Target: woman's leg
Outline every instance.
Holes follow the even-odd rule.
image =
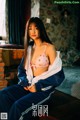
[[[11,109],[12,104],[17,100],[27,94],[27,91],[24,90],[23,87],[17,84],[18,85],[12,85],[14,86],[7,87],[0,91],[0,112],[7,112],[8,114],[10,107]]]
[[[48,92],[40,92],[30,93],[17,100],[12,106],[9,113],[9,120],[32,120],[31,117],[32,119],[33,112],[32,105],[37,105],[35,104],[39,105],[43,105],[41,104],[48,100],[50,96],[48,95],[50,95],[50,91]],[[38,110],[35,111],[38,112]]]

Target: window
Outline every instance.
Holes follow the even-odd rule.
[[[6,0],[0,0],[0,36],[2,37],[6,37],[6,18],[5,20],[6,17],[6,13],[5,15],[6,11],[5,12],[6,4]]]

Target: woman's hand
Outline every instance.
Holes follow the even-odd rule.
[[[28,90],[28,87],[24,87],[25,90]]]
[[[31,86],[24,87],[25,90],[29,90],[31,92],[36,92],[36,88],[35,85],[31,85]]]
[[[29,86],[28,89],[30,92],[36,92],[36,88],[35,85],[31,85],[33,86]]]

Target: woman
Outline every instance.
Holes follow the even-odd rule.
[[[50,96],[54,91],[55,87],[59,86],[64,79],[64,74],[62,68],[62,62],[58,51],[56,51],[55,47],[51,42],[48,37],[46,31],[42,22],[40,18],[35,17],[31,17],[26,26],[25,33],[25,53],[18,68],[18,76],[19,80],[18,84],[4,89],[0,92],[0,112],[7,112],[8,114],[8,120],[20,120],[25,119],[23,120],[28,120],[32,119],[32,104],[37,105],[41,105],[48,100],[49,100]]]

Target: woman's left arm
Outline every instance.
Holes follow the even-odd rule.
[[[56,57],[56,53],[57,55],[56,50],[54,45],[49,45],[47,50],[47,54],[49,58],[50,64],[51,65],[52,65]]]

